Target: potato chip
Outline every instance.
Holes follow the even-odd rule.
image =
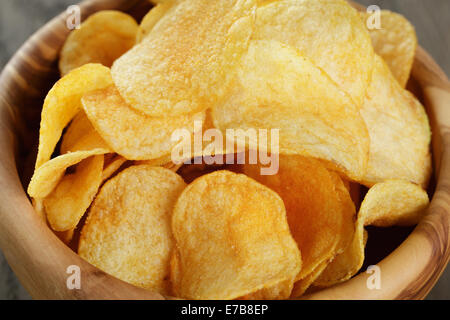
[[[140,43],[152,30],[153,28],[160,20],[175,4],[175,0],[167,0],[158,4],[147,13],[144,17],[139,27],[136,38],[136,43]]]
[[[104,88],[112,84],[112,81],[109,69],[99,64],[88,64],[74,70],[57,82],[49,92],[44,102],[41,118],[39,142],[39,148],[36,163],[36,169],[40,167],[49,160],[61,136],[63,130],[82,108],[81,103],[81,97],[87,92],[97,89]]]
[[[162,294],[168,294],[170,285],[169,280],[169,269],[170,255],[174,244],[170,226],[173,206],[181,191],[185,188],[185,184],[181,178],[171,171],[163,168],[143,165],[128,168],[109,181],[102,187],[93,204],[81,234],[79,249],[80,256],[102,270],[118,278],[140,287],[154,290]]]
[[[374,15],[379,13],[361,13],[361,17],[368,27],[372,42],[375,52],[385,60],[394,76],[403,88],[405,88],[410,75],[418,42],[414,27],[406,18],[399,14],[386,10],[381,10],[379,18],[381,24],[379,29],[376,25],[372,25],[371,20]]]
[[[171,279],[175,293],[179,297],[190,299],[231,299],[238,298],[265,288],[270,288],[284,281],[293,282],[301,267],[300,253],[289,231],[283,201],[274,192],[244,175],[232,173],[228,171],[218,171],[195,180],[183,191],[175,206],[172,222],[172,229],[177,245],[171,264]]]
[[[102,174],[102,182],[106,181],[107,180],[118,171],[121,166],[128,160],[118,155],[107,165],[104,168]]]
[[[103,155],[98,155],[86,159],[82,161],[77,165],[75,173],[65,175],[49,196],[44,199],[44,205],[48,221],[53,230],[58,231],[67,231],[75,228],[82,217],[91,204],[99,188],[102,181],[102,175],[104,159]]]
[[[330,172],[317,160],[298,156],[280,156],[279,163],[279,172],[275,175],[261,175],[261,165],[243,165],[243,172],[247,175],[265,185],[276,192],[283,199],[286,209],[287,217],[291,233],[302,254],[302,268],[295,280],[303,279],[311,273],[321,264],[332,259],[337,252],[343,252],[353,238],[355,209],[348,192],[341,179],[336,173]]]
[[[369,187],[376,183],[391,179],[407,180],[426,187],[432,170],[430,148],[431,134],[428,119],[423,106],[412,94],[402,88],[392,75],[388,67],[380,57],[376,56],[376,60],[372,81],[367,93],[367,97],[361,109],[361,114],[365,121],[370,135],[370,151],[368,168],[362,182]]]
[[[314,284],[318,286],[328,286],[348,280],[358,272],[363,264],[364,260],[364,250],[367,239],[367,233],[364,229],[364,226],[371,225],[381,226],[385,227],[395,225],[412,225],[418,223],[424,214],[429,202],[427,194],[418,186],[406,181],[392,180],[377,184],[370,189],[366,195],[359,211],[356,226],[355,234],[351,244],[343,253],[337,256],[319,277]]]
[[[75,117],[72,121],[64,135],[61,144],[60,153],[63,154],[70,152],[81,151],[87,151],[99,148],[104,149],[110,149],[105,142],[95,130],[86,115],[84,111],[80,111]]]
[[[97,131],[101,136],[114,151],[129,160],[151,160],[166,156],[171,153],[172,148],[179,142],[172,140],[172,135],[176,129],[185,129],[193,133],[195,128],[195,122],[198,121],[201,130],[205,115],[203,111],[193,115],[188,115],[176,117],[155,118],[147,116],[129,107],[120,95],[118,91],[113,85],[108,88],[91,92],[83,97],[82,101],[84,109],[89,119]]]
[[[102,10],[90,16],[81,24],[80,28],[71,32],[65,42],[60,54],[59,68],[62,76],[77,68],[89,63],[99,63],[107,67],[111,67],[114,61],[134,46],[138,27],[137,22],[130,16],[120,11],[108,10]]]
[[[327,73],[336,84],[352,97],[357,106],[361,105],[367,88],[369,84],[373,65],[373,50],[370,37],[356,10],[343,0],[279,0],[258,8],[255,30],[253,40],[276,40],[296,48],[306,57]]]
[[[365,225],[371,225],[379,227],[402,226],[410,226],[418,224],[426,212],[429,202],[428,194],[420,187],[412,183],[400,180],[390,180],[385,182],[377,184],[370,189],[365,197],[360,210],[360,215],[365,215]]]
[[[225,1],[191,0],[176,2],[175,6],[156,24],[144,41],[137,45],[114,63],[112,70],[114,81],[120,93],[130,106],[153,117],[178,116],[200,112],[211,106],[226,90],[232,78],[232,71],[235,63],[245,51],[252,31],[256,0],[233,0]]]
[[[242,60],[238,78],[232,95],[220,105],[215,106],[212,115],[215,126],[225,132],[226,129],[279,129],[279,153],[284,154],[297,154],[327,160],[348,176],[356,180],[365,174],[370,143],[367,130],[357,107],[320,69],[315,67],[309,60],[299,55],[297,51],[276,41],[259,40],[250,42],[248,53]],[[255,141],[249,141],[249,148],[256,149],[261,146]]]
[[[71,167],[92,156],[98,155],[102,155],[109,152],[109,150],[103,149],[94,149],[87,151],[81,151],[73,152],[59,156],[47,162],[36,170],[34,173],[27,190],[30,197],[41,199],[46,198],[55,188],[63,177],[67,168]]]

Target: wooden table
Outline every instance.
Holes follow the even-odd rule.
[[[444,0],[358,0],[365,5],[377,5],[383,9],[389,9],[403,14],[415,25],[420,44],[433,56],[446,73],[450,75],[450,35],[448,31],[450,26],[449,18],[450,10],[450,0]],[[77,0],[42,0],[38,1],[18,0],[1,0],[0,7],[0,69],[6,64],[9,59],[26,39],[36,30],[51,18],[66,9],[69,5],[74,4]],[[0,252],[0,299],[30,299],[29,295],[22,287],[10,269],[2,254]],[[450,267],[446,271],[436,286],[430,294],[428,299],[450,299]]]

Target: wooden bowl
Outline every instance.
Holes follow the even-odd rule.
[[[69,31],[66,27],[66,14],[61,14],[42,28],[27,41],[6,66],[0,77],[0,186],[0,247],[13,270],[32,297],[39,299],[165,299],[162,295],[135,287],[106,274],[83,260],[60,241],[34,211],[23,185],[27,185],[36,147],[40,113],[44,97],[58,77],[57,64],[59,51]],[[310,299],[422,299],[427,295],[445,268],[449,260],[450,194],[450,84],[444,73],[424,50],[419,47],[412,74],[418,95],[424,100],[431,121],[433,133],[433,150],[436,186],[427,215],[402,244],[378,264],[381,269],[382,284],[380,290],[369,290],[366,285],[368,275],[364,272],[347,282],[312,294],[306,297]],[[117,9],[130,13],[138,19],[150,8],[148,0],[92,0],[81,3],[82,19],[102,9]],[[81,289],[71,291],[67,287],[67,267],[77,265],[81,270]]]

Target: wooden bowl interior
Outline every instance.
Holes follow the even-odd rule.
[[[1,110],[2,130],[7,130],[12,139],[4,141],[1,146],[5,153],[14,151],[15,156],[14,160],[22,185],[20,198],[22,202],[26,188],[33,172],[37,149],[40,115],[45,95],[59,77],[57,65],[59,51],[69,31],[65,25],[65,16],[61,15],[53,20],[30,39],[10,62],[2,75],[2,90],[3,106]],[[13,250],[6,255],[25,287],[35,298],[162,298],[161,296],[133,287],[105,274],[81,260],[47,231],[40,230],[40,235],[48,238],[47,245],[58,248],[54,254],[69,257],[58,266],[61,267],[71,261],[81,264],[92,284],[80,292],[67,292],[59,285],[45,285],[41,283],[50,275],[44,273],[41,279],[33,279],[24,275],[29,269],[17,266],[26,254],[31,255],[35,252],[17,252]],[[377,264],[390,255],[414,232],[414,228],[371,228],[366,251],[367,256],[362,271],[369,265]],[[437,66],[433,65],[431,69],[423,65],[434,63],[420,48],[420,53],[416,59],[415,72],[407,87],[427,105],[432,108],[423,89],[430,83],[429,78],[437,79],[446,86],[446,78]],[[139,21],[151,7],[148,0],[118,0],[106,1],[94,0],[82,2],[82,20],[97,11],[105,9],[117,9],[130,13]],[[348,294],[348,289],[363,285],[365,275],[361,274],[340,291],[339,287],[323,290],[320,294],[314,293],[309,298],[352,298],[357,296]],[[432,115],[433,137],[433,153],[435,157],[436,174],[439,174],[443,154],[441,126]],[[414,285],[417,290],[408,291],[402,298],[423,298],[431,288],[440,272],[435,277],[423,277]],[[442,251],[434,254],[444,256],[439,260],[441,272],[448,261],[448,249],[445,255]],[[45,267],[55,270],[49,263],[41,263],[33,266],[36,270]],[[435,192],[437,178],[431,184],[429,191],[430,199]],[[440,248],[448,248],[448,230],[444,230],[444,244]],[[109,287],[120,288],[120,292],[111,294]],[[368,294],[367,297],[388,297],[387,293],[381,293],[377,296]],[[38,223],[32,218],[28,217],[23,223]],[[365,297],[365,292],[360,290],[361,298]],[[62,273],[59,280],[63,281],[65,275]],[[29,202],[25,210],[30,213]],[[428,114],[433,115],[433,110],[428,109]],[[399,297],[398,289],[393,297]]]

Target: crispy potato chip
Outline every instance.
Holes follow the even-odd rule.
[[[297,51],[278,42],[261,40],[251,42],[248,53],[242,60],[234,91],[224,103],[215,107],[212,114],[214,125],[224,132],[228,129],[279,129],[279,150],[281,154],[298,154],[326,160],[330,162],[352,179],[361,179],[366,170],[369,148],[369,136],[363,120],[359,113],[358,108],[320,69],[315,67],[309,60],[299,55]],[[249,140],[249,148],[254,149],[267,146],[258,146],[258,142]]]
[[[170,255],[174,244],[170,226],[173,206],[181,191],[185,188],[185,184],[181,178],[171,171],[163,168],[143,165],[128,168],[109,181],[102,187],[93,204],[81,234],[79,249],[80,256],[104,271],[118,278],[140,287],[154,290],[162,294],[168,294],[170,285],[169,280],[169,269]]]
[[[185,129],[193,133],[195,128],[195,122],[198,122],[201,129],[206,114],[202,112],[196,114],[176,117],[154,118],[143,114],[129,107],[120,95],[118,91],[113,85],[108,88],[91,92],[83,97],[82,101],[84,109],[89,119],[97,131],[112,149],[117,153],[130,160],[151,160],[166,156],[171,153],[171,149],[179,142],[172,140],[172,135],[176,129]]]
[[[108,165],[104,167],[102,174],[102,182],[103,182],[107,180],[118,171],[121,166],[128,160],[118,155],[108,164]]]
[[[429,202],[427,194],[418,186],[406,181],[392,180],[377,184],[370,189],[366,195],[359,211],[356,226],[355,234],[351,244],[345,251],[334,259],[315,282],[314,285],[324,287],[333,285],[347,280],[354,276],[360,269],[364,261],[364,250],[367,239],[367,233],[363,226],[372,225],[382,226],[385,227],[395,225],[412,225],[418,223],[424,214]]]
[[[64,135],[62,141],[60,149],[60,153],[63,154],[70,152],[81,151],[87,151],[100,148],[103,149],[110,149],[100,135],[96,132],[91,123],[87,117],[84,111],[80,111],[75,117],[72,121]]]
[[[151,32],[153,28],[160,20],[174,5],[176,0],[167,0],[158,4],[147,13],[144,17],[139,27],[136,38],[136,43],[139,43]]]
[[[81,24],[80,28],[71,32],[65,42],[60,54],[59,68],[62,76],[77,68],[89,63],[99,63],[107,67],[111,67],[114,61],[134,46],[138,27],[137,22],[130,16],[120,11],[106,10],[102,10],[92,15]]]
[[[81,97],[87,92],[97,89],[104,88],[112,84],[112,81],[109,69],[99,64],[88,64],[74,70],[57,82],[49,92],[44,102],[41,118],[39,142],[39,148],[36,163],[36,170],[49,160],[61,136],[63,130],[82,108],[81,103]]]
[[[367,88],[369,84],[373,65],[373,50],[370,37],[356,10],[343,0],[279,0],[258,8],[255,30],[253,40],[276,40],[296,48],[306,57],[327,73],[340,88],[350,95],[358,107],[361,105]]]
[[[102,155],[108,153],[110,150],[102,149],[95,149],[88,151],[81,151],[73,152],[59,156],[47,162],[35,171],[27,190],[30,197],[41,199],[46,198],[55,188],[63,177],[66,169],[81,162],[83,160],[96,155]]]
[[[394,76],[403,88],[405,88],[410,75],[418,42],[416,33],[414,27],[406,18],[399,14],[386,10],[381,10],[380,17],[381,29],[371,25],[371,20],[375,13],[361,13],[361,17],[368,27],[372,42],[375,52],[385,60]]]
[[[368,168],[362,182],[369,187],[376,183],[391,179],[407,180],[426,187],[432,170],[430,149],[431,133],[428,118],[422,105],[412,94],[402,88],[392,75],[388,67],[380,57],[376,56],[376,60],[372,81],[367,93],[367,97],[361,109],[361,114],[365,121],[370,135],[370,151]]]
[[[171,262],[171,278],[175,294],[179,297],[190,299],[231,299],[238,298],[265,288],[270,288],[284,281],[293,282],[301,267],[300,252],[290,234],[283,203],[279,196],[269,189],[246,176],[225,171],[218,171],[195,180],[183,191],[175,206],[172,222],[172,228],[177,246]]]
[[[276,192],[284,200],[290,231],[302,254],[302,268],[295,280],[303,279],[311,273],[321,264],[325,261],[329,261],[336,253],[343,252],[353,238],[355,209],[349,194],[341,179],[336,173],[328,171],[318,160],[297,156],[280,156],[279,163],[279,172],[275,175],[261,175],[260,165],[243,165],[243,172],[247,175],[265,185]]]
[[[53,230],[58,231],[65,231],[75,229],[82,217],[91,204],[101,184],[104,159],[104,155],[98,155],[86,159],[82,161],[77,165],[75,173],[66,175],[62,179],[48,197],[44,199],[44,205],[48,221]]]
[[[429,202],[428,194],[420,187],[412,183],[400,180],[391,180],[383,183],[375,184],[368,192],[362,204],[359,214],[365,216],[365,225],[373,225],[378,227],[403,226],[410,226],[418,224],[426,212]]]
[[[186,115],[202,111],[211,106],[227,89],[232,78],[232,71],[240,56],[246,52],[249,39],[252,31],[256,0],[233,0],[225,1],[192,0],[176,2],[175,6],[154,26],[151,33],[140,43],[116,61],[111,69],[116,86],[127,103],[132,107],[144,113],[154,117]]]

